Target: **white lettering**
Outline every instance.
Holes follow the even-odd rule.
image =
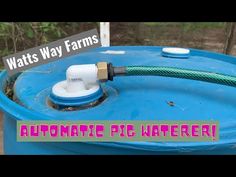
[[[82,40],[84,47],[89,46],[93,44],[91,37],[89,37],[82,39]]]
[[[98,37],[95,35],[92,36],[92,37],[94,44],[96,44],[100,41],[98,41]]]
[[[67,40],[65,41],[64,41],[67,52],[70,52],[70,46],[69,42],[71,41]]]
[[[11,70],[16,68],[17,67],[16,64],[15,57],[11,58],[10,58],[6,60],[8,65],[10,69]]]
[[[17,58],[17,63],[18,67],[23,67],[24,65],[24,63],[22,59],[20,57],[18,60]]]
[[[40,50],[41,54],[44,60],[51,57],[50,56],[50,55],[48,47],[41,49]]]

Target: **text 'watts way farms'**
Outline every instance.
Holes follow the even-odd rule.
[[[74,55],[92,48],[98,47],[102,46],[101,45],[96,28],[95,30],[91,30],[86,32],[56,41],[52,43],[27,50],[10,56],[4,57],[3,59],[5,67],[7,70],[9,75],[11,75],[29,68],[40,65],[41,64],[45,64],[51,61],[72,55]]]

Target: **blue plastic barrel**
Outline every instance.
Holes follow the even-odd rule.
[[[129,77],[116,77],[113,82],[110,81],[102,85],[108,94],[106,100],[94,107],[88,109],[73,111],[61,111],[53,108],[48,105],[46,100],[50,94],[51,87],[58,82],[66,79],[65,72],[70,65],[77,64],[94,64],[101,61],[111,62],[115,66],[143,65],[150,66],[168,66],[181,68],[202,70],[206,71],[232,75],[236,76],[236,58],[231,56],[200,50],[190,49],[190,55],[184,59],[166,55],[162,55],[162,47],[137,46],[117,46],[100,48],[66,58],[27,70],[18,76],[14,85],[14,93],[18,103],[12,101],[5,95],[4,90],[8,77],[5,71],[0,74],[0,107],[4,114],[4,153],[7,154],[236,154],[236,88],[217,84],[185,79],[171,78],[151,76],[139,77],[135,76]],[[220,124],[220,140],[215,142],[174,142],[170,143],[154,142],[63,142],[50,142],[46,143],[36,142],[16,142],[16,120],[218,120]],[[123,55],[106,51],[124,51]],[[176,106],[171,106],[166,103],[173,101]]]

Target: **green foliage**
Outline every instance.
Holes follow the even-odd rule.
[[[89,25],[94,28],[97,27],[97,23],[93,22],[87,23],[63,22],[20,22],[14,23],[4,22],[0,22],[0,57],[2,57],[20,51],[54,41],[59,39],[79,32],[83,30],[83,25]],[[0,60],[0,67],[2,63],[2,60]]]
[[[39,22],[25,23],[27,22],[19,23],[9,23],[1,22],[0,25],[0,40],[0,51],[0,55],[3,56],[8,54],[11,53],[22,50],[29,47],[33,47],[62,37],[63,36],[61,35],[66,33],[59,27],[59,23],[57,22]]]

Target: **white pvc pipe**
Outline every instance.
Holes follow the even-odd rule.
[[[110,45],[110,23],[108,22],[100,22],[100,37],[101,43],[103,47],[109,47]]]

